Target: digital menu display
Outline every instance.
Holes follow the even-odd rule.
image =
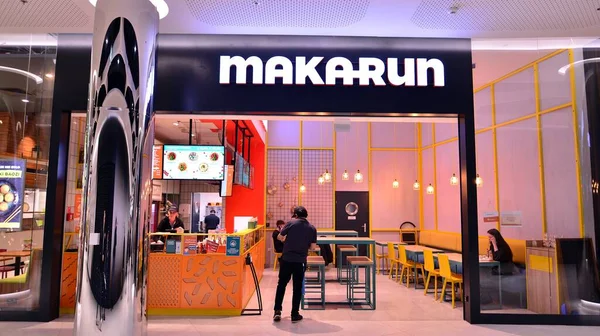
[[[29,210],[30,205],[23,202],[25,173],[25,160],[14,159],[12,160],[0,160],[0,229],[20,229],[21,225],[23,212]]]
[[[223,146],[196,146],[174,145],[164,145],[163,152],[163,179],[188,180],[223,180],[224,176],[225,151]]]
[[[154,147],[153,145],[153,150],[152,169],[153,179],[162,179],[163,177],[163,146],[155,145]]]

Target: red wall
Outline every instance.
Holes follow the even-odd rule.
[[[254,169],[254,189],[250,189],[237,185],[233,185],[232,196],[225,198],[225,226],[228,233],[233,232],[233,220],[235,216],[254,216],[258,217],[258,224],[265,224],[265,199],[264,194],[265,176],[265,145],[261,140],[251,121],[247,123],[255,137],[251,140],[250,157],[250,162]]]

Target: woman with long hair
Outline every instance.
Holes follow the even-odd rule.
[[[512,274],[514,270],[513,257],[512,251],[510,247],[501,234],[497,229],[491,229],[487,231],[490,244],[489,247],[489,251],[493,260],[500,262],[500,268],[495,268],[491,271],[497,275],[505,275]]]

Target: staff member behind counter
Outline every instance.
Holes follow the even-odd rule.
[[[179,216],[177,205],[172,205],[169,209],[166,217],[162,219],[157,228],[157,232],[170,232],[175,229],[179,233],[184,233],[184,226],[183,222],[179,219],[178,214]]]

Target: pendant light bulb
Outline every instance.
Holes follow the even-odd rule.
[[[303,193],[306,191],[306,188],[304,184],[301,184],[300,188],[300,192]]]
[[[427,194],[434,194],[434,188],[431,183],[430,185],[429,183],[429,185],[426,190]]]
[[[416,191],[420,190],[420,182],[419,184],[418,180],[416,180],[413,185],[413,190],[417,190]]]
[[[359,171],[361,170],[357,170],[357,171],[354,176],[354,182],[357,183],[362,183],[363,181],[363,174]]]
[[[476,179],[476,186],[478,187],[482,187],[483,183],[483,181],[479,174],[477,174]]]
[[[458,179],[454,173],[450,179],[450,184],[454,186],[458,185]]]
[[[318,177],[318,183],[319,185],[323,185],[325,181],[324,177],[322,176],[324,175],[322,175]]]
[[[397,179],[395,179],[392,184],[392,186],[394,189],[398,189],[399,187],[399,181],[398,183]]]
[[[323,175],[324,180],[326,183],[330,183],[332,181],[332,177],[331,173],[327,170],[326,171]]]
[[[349,180],[349,174],[346,169],[342,175],[342,180]]]

